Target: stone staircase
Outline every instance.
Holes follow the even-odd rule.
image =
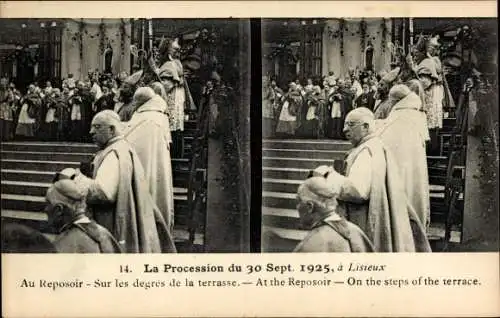
[[[1,157],[1,213],[2,221],[11,221],[28,225],[45,233],[51,238],[53,234],[47,225],[47,215],[43,211],[45,207],[45,194],[56,172],[68,167],[79,168],[81,162],[89,162],[97,149],[96,145],[89,144],[67,143],[32,142],[2,142]],[[174,238],[181,252],[189,238],[188,227],[189,222],[187,202],[187,191],[189,176],[190,162],[189,158],[192,138],[186,132],[185,143],[185,158],[172,158],[174,191],[175,221]],[[195,231],[194,249],[203,249],[204,243],[204,224],[200,224]],[[198,169],[197,173],[206,178],[206,169]],[[196,217],[200,220],[204,219],[205,213]]]
[[[301,229],[295,199],[298,186],[307,176],[309,171],[320,165],[333,165],[337,171],[341,171],[345,155],[351,147],[350,142],[335,140],[284,140],[271,139],[263,140],[262,161],[262,185],[263,189],[262,198],[262,251],[275,252],[286,252],[291,251],[307,232]],[[443,218],[446,214],[446,206],[444,202],[444,185],[446,181],[447,163],[447,156],[428,157],[431,188],[431,228],[428,234],[431,241],[444,237],[444,222]],[[458,233],[452,231],[452,241],[457,241]]]

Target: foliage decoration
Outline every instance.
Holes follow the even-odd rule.
[[[382,40],[381,44],[383,53],[387,52],[386,51],[387,42],[388,30],[386,20],[387,19],[383,18],[381,23],[382,33]]]
[[[367,24],[364,18],[363,18],[360,23],[360,31],[359,29],[361,44],[361,51],[364,52],[366,48],[366,40]]]
[[[267,55],[266,56],[267,59],[273,60],[278,57],[279,58],[285,58],[288,64],[293,64],[297,63],[298,59],[292,48],[284,44],[280,44],[279,46],[275,48]]]
[[[121,21],[119,29],[120,33],[120,49],[121,55],[124,55],[125,45],[125,41],[127,36],[126,29],[126,24],[125,19],[122,18]]]
[[[78,25],[78,29],[79,45],[79,53],[80,59],[83,59],[83,35],[86,29],[85,23],[83,22],[83,18],[82,18]]]
[[[105,49],[106,28],[106,26],[104,22],[102,20],[99,26],[99,36],[100,40],[99,45],[100,54],[102,55],[104,53]]]
[[[345,23],[345,19],[341,18],[340,21],[340,27],[339,25],[340,31],[340,55],[343,56],[344,56],[344,33]]]

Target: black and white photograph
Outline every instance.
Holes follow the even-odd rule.
[[[312,18],[262,19],[262,252],[493,252],[499,249],[498,186],[498,34],[497,19],[491,18]]]
[[[249,150],[250,50],[250,24],[248,19],[200,19],[126,18],[116,19],[63,18],[0,19],[1,191],[2,253],[169,253],[248,252],[250,243],[248,233]]]
[[[0,185],[2,276],[3,316],[8,317],[220,317],[308,317],[499,316],[499,256],[500,245],[499,200],[498,38],[497,3],[491,0],[467,1],[0,1]]]

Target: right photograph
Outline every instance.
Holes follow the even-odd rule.
[[[262,19],[262,252],[493,252],[499,249],[498,169],[498,26],[495,18],[294,18],[294,19]]]

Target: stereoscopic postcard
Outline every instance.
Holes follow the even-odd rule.
[[[3,317],[295,316],[496,316],[500,315],[498,172],[498,28],[495,2],[282,1],[269,3],[256,1],[34,2],[2,1],[0,5],[1,198]]]

